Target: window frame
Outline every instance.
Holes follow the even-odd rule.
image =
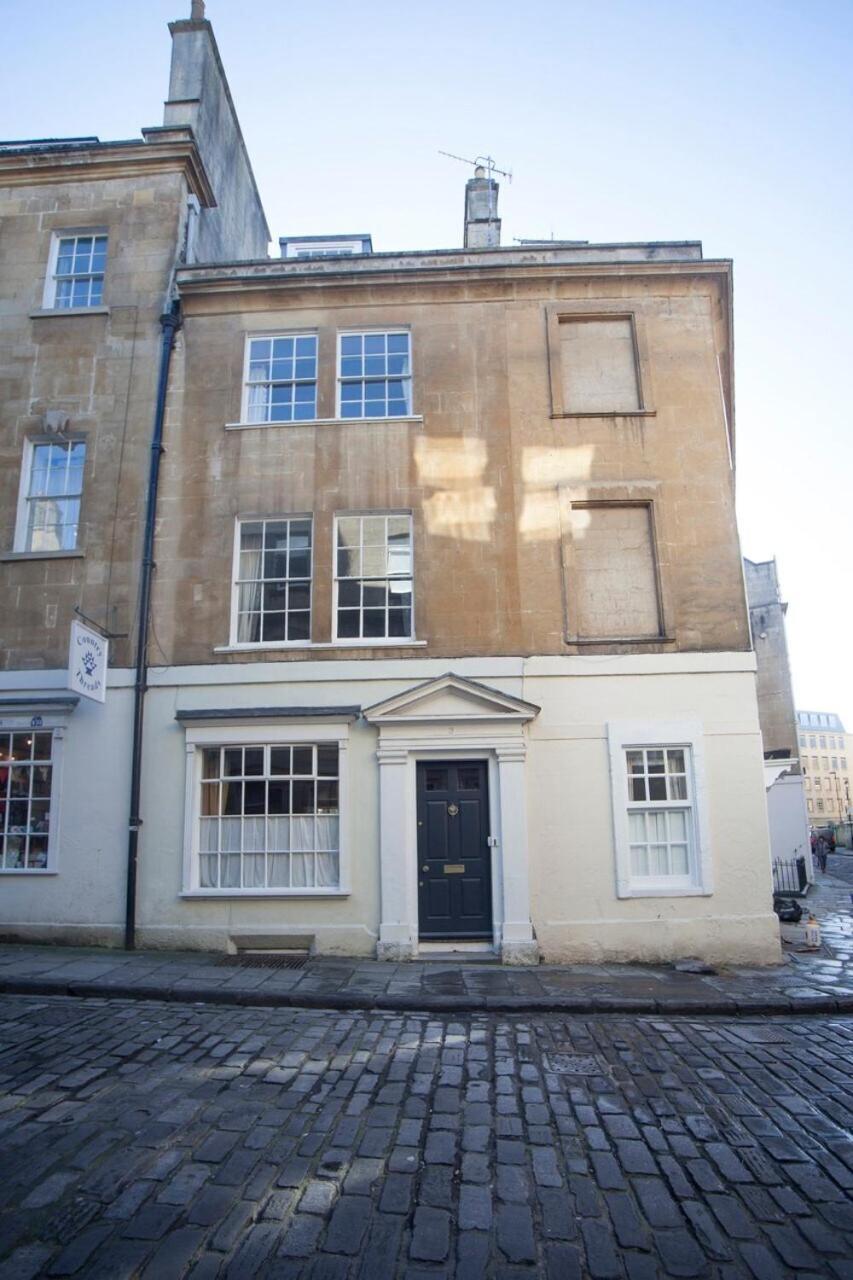
[[[22,454],[13,542],[13,553],[45,557],[74,555],[82,553],[81,532],[84,508],[85,476],[88,450],[86,436],[72,433],[59,436],[40,435],[26,438]],[[29,525],[30,505],[33,500],[30,491],[36,447],[50,445],[68,448],[75,444],[83,444],[85,450],[79,498],[79,509],[75,544],[73,548],[34,550],[28,545],[30,530]],[[77,495],[60,495],[65,497]]]
[[[414,517],[411,509],[389,509],[387,510],[351,511],[335,512],[333,517],[332,536],[332,644],[338,647],[383,647],[407,645],[417,642],[416,616],[415,608],[416,596]],[[396,516],[409,519],[411,558],[411,628],[409,636],[359,637],[340,637],[338,631],[338,611],[339,579],[337,568],[337,556],[338,550],[337,537],[339,520],[350,518],[366,519],[376,517],[390,518]],[[363,617],[364,607],[362,603],[359,607],[359,616]],[[386,584],[394,575],[385,575]]]
[[[67,724],[67,714],[46,712],[36,715],[5,715],[0,707],[1,722],[0,734],[13,733],[50,733],[52,737],[50,762],[52,771],[48,811],[49,816],[47,858],[45,867],[4,867],[0,855],[0,876],[16,876],[35,877],[57,875],[59,870],[59,850],[61,846],[61,806],[64,741]]]
[[[313,643],[315,570],[316,564],[315,523],[313,513],[279,513],[272,515],[248,515],[235,517],[232,556],[231,589],[229,636],[229,648],[243,650],[288,649],[311,647]],[[311,575],[309,581],[309,634],[307,639],[239,641],[239,580],[241,541],[240,533],[242,524],[261,523],[281,523],[301,520],[309,522],[311,527]],[[289,578],[274,581],[289,582]],[[285,617],[289,616],[289,610],[285,610]]]
[[[350,845],[348,835],[349,805],[348,753],[349,721],[318,722],[305,719],[250,724],[226,720],[216,725],[186,726],[185,816],[182,897],[215,899],[242,898],[341,898],[351,895]],[[326,745],[338,746],[339,825],[338,830],[339,884],[333,887],[267,888],[202,888],[200,882],[200,820],[203,747]]]
[[[614,838],[616,892],[617,898],[709,896],[713,893],[713,882],[705,773],[703,732],[699,722],[679,721],[675,722],[610,722],[607,726]],[[629,812],[634,808],[649,811],[659,808],[686,808],[690,810],[690,872],[687,878],[665,877],[652,882],[649,877],[634,877],[631,868]],[[630,800],[628,789],[627,752],[633,749],[676,749],[685,751],[688,798],[685,802],[640,802]]]
[[[320,383],[320,340],[319,329],[288,330],[245,332],[244,354],[239,423],[255,427],[298,427],[318,422]],[[315,342],[314,412],[312,418],[298,419],[275,419],[269,418],[257,421],[251,420],[249,416],[249,394],[251,385],[264,385],[249,382],[249,374],[251,362],[250,353],[252,341],[283,339],[313,338]],[[291,385],[304,385],[307,380],[298,380],[294,377]],[[296,357],[294,347],[294,362]],[[271,382],[265,385],[275,385]]]
[[[406,420],[415,416],[414,407],[414,382],[413,337],[411,327],[406,325],[359,327],[338,330],[336,338],[335,389],[335,419],[344,422],[356,422],[363,423]],[[409,375],[393,375],[387,374],[382,377],[368,378],[364,376],[357,378],[342,378],[342,342],[344,338],[357,336],[364,337],[371,335],[395,336],[404,334],[408,339]],[[387,390],[387,383],[393,379],[408,383],[409,390],[407,412],[402,415],[396,414],[392,415],[344,417],[342,413],[342,389],[343,383],[375,381],[384,381],[386,385],[386,406],[388,401]]]
[[[107,270],[110,254],[110,232],[107,226],[56,229],[52,231],[43,291],[42,304],[44,310],[50,310],[59,314],[99,310],[106,306],[104,297],[107,285]],[[72,238],[76,240],[82,237],[105,237],[107,242],[100,302],[90,302],[81,306],[73,305],[68,307],[57,305],[57,281],[56,270],[61,240]],[[90,272],[63,278],[91,278],[101,272]]]

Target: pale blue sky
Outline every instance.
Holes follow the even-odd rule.
[[[377,249],[448,247],[460,244],[464,167],[437,155],[438,148],[472,156],[489,151],[515,178],[500,191],[504,239],[542,236],[597,240],[702,239],[706,255],[734,258],[739,504],[743,551],[755,560],[777,555],[785,598],[797,705],[838,711],[853,731],[853,641],[851,375],[851,196],[853,192],[853,3],[849,0],[705,0],[607,0],[594,4],[555,0],[523,6],[496,0],[404,4],[397,0],[317,0],[312,4],[209,0],[207,11],[214,27],[274,235],[370,231]],[[0,0],[6,58],[0,94],[0,135],[10,138],[94,133],[105,139],[137,136],[142,125],[159,124],[168,84],[168,20],[189,15],[189,0],[90,0],[77,6],[58,0]]]

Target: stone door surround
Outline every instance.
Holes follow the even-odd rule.
[[[540,712],[537,706],[480,683],[448,673],[412,687],[365,710],[365,719],[379,730],[377,757],[380,768],[380,854],[381,912],[377,958],[395,960],[416,958],[418,949],[417,831],[416,822],[416,762],[431,759],[478,759],[487,761],[489,780],[494,942],[504,963],[527,964],[538,962],[538,946],[534,937],[530,914],[525,768],[526,748],[525,725]]]

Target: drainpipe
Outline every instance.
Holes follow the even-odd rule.
[[[147,687],[149,618],[152,587],[154,536],[166,400],[171,357],[176,333],[181,323],[179,301],[174,301],[169,310],[160,317],[162,340],[153,432],[152,436],[140,581],[137,633],[129,820],[127,862],[125,950],[135,950],[138,844],[141,821],[139,812],[140,804],[144,707],[144,695]]]

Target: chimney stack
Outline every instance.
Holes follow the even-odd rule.
[[[473,177],[466,182],[465,203],[464,248],[490,248],[499,246],[501,222],[497,215],[498,183],[486,175],[484,166],[477,165]]]

